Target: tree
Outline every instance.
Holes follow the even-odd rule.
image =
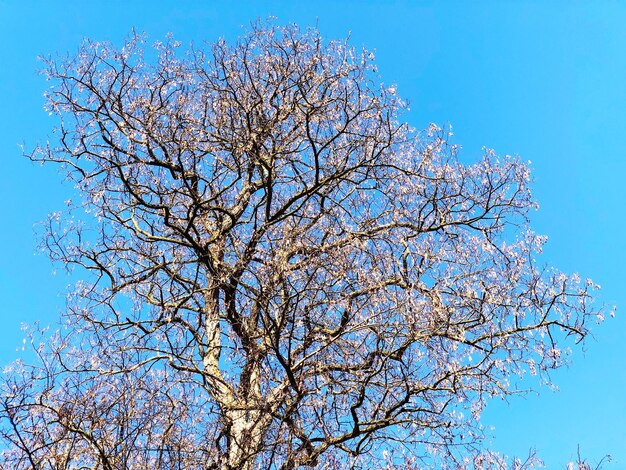
[[[515,378],[528,372],[543,375],[564,363],[568,342],[582,340],[601,313],[591,302],[592,284],[537,265],[534,258],[545,240],[530,230],[526,214],[536,207],[529,191],[529,168],[517,159],[486,151],[479,163],[460,163],[447,132],[433,125],[419,133],[400,120],[406,106],[391,86],[380,86],[371,52],[353,50],[347,42],[324,42],[317,31],[258,24],[232,46],[220,40],[206,52],[193,48],[183,54],[171,38],[144,53],[142,37],[132,36],[120,50],[109,44],[86,42],[74,58],[46,61],[46,72],[53,85],[47,96],[48,110],[60,118],[55,143],[34,150],[32,159],[63,164],[82,201],[49,219],[44,240],[52,259],[83,270],[83,279],[71,292],[63,328],[34,347],[39,357],[33,364],[17,363],[3,381],[2,407],[5,468],[262,469],[415,467],[421,466],[495,468],[505,463],[482,449],[479,414],[486,398],[515,393]]]

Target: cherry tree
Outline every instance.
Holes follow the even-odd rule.
[[[487,151],[475,164],[462,164],[447,132],[434,125],[420,132],[401,121],[406,106],[392,86],[381,85],[371,53],[354,49],[345,41],[324,41],[317,31],[259,23],[233,45],[221,40],[203,50],[183,50],[172,38],[146,49],[143,37],[133,36],[120,48],[87,40],[75,57],[46,60],[48,110],[60,120],[52,141],[31,153],[34,160],[59,163],[76,186],[80,201],[48,219],[44,241],[52,259],[80,272],[81,281],[71,291],[61,327],[55,334],[31,334],[37,360],[13,364],[4,374],[0,406],[3,468],[192,469],[396,468],[505,468],[505,460],[484,450],[479,416],[486,399],[516,393],[518,379],[528,373],[542,375],[564,363],[570,345],[581,341],[602,314],[592,303],[593,284],[542,266],[534,260],[546,239],[533,233],[526,217],[536,206],[529,189],[529,169],[521,160]]]

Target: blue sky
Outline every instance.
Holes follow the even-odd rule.
[[[22,343],[21,322],[52,323],[62,309],[68,278],[54,269],[45,256],[37,255],[33,225],[49,212],[61,208],[73,190],[52,167],[42,168],[22,158],[18,144],[32,145],[45,140],[55,122],[42,110],[45,81],[38,74],[36,55],[75,52],[83,37],[121,42],[133,27],[155,40],[170,32],[185,43],[236,37],[251,20],[275,15],[279,21],[318,26],[326,38],[343,38],[350,32],[353,45],[374,48],[383,81],[397,84],[400,94],[411,102],[410,123],[419,129],[430,123],[451,124],[465,160],[477,159],[485,146],[532,161],[535,195],[542,208],[532,217],[535,230],[550,237],[543,260],[567,272],[577,272],[602,284],[599,301],[618,306],[617,316],[597,328],[583,351],[575,350],[571,367],[553,375],[560,393],[541,387],[539,396],[534,394],[488,405],[483,422],[496,426],[492,446],[510,455],[524,455],[534,446],[549,468],[562,468],[575,455],[577,444],[592,461],[609,452],[615,459],[606,469],[626,469],[626,340],[624,269],[626,265],[626,183],[626,3],[610,2],[445,2],[393,1],[243,2],[191,1],[182,2],[62,1],[57,2],[0,0],[0,199],[3,205],[0,235],[0,364],[14,359]]]

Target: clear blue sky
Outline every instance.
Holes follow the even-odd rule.
[[[606,469],[626,469],[626,291],[625,287],[626,249],[626,2],[437,2],[401,1],[236,2],[42,1],[0,0],[0,199],[3,205],[0,235],[0,364],[14,359],[21,344],[20,322],[52,323],[63,308],[67,277],[60,273],[55,276],[45,255],[34,256],[36,241],[32,225],[62,205],[72,192],[53,168],[40,168],[20,156],[19,142],[31,146],[45,139],[54,123],[42,109],[45,81],[38,74],[37,55],[75,51],[83,37],[120,42],[133,27],[155,40],[170,32],[185,43],[236,37],[251,20],[275,15],[280,23],[294,21],[302,25],[317,24],[327,38],[343,38],[351,31],[352,43],[375,49],[381,75],[386,82],[398,84],[399,92],[411,102],[410,122],[418,128],[433,122],[452,125],[464,159],[477,159],[484,145],[502,153],[518,154],[533,162],[535,194],[542,207],[532,218],[536,231],[550,236],[544,260],[567,272],[577,272],[603,285],[599,300],[618,307],[617,316],[596,329],[584,352],[576,350],[571,367],[554,375],[560,393],[541,388],[541,394],[488,405],[483,422],[495,425],[493,447],[510,455],[524,455],[533,446],[551,469],[561,468],[575,455],[577,444],[593,461],[610,452],[615,460]]]

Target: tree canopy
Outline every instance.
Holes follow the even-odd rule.
[[[239,41],[183,50],[172,38],[145,49],[142,36],[134,35],[122,46],[86,41],[76,56],[46,61],[46,73],[52,84],[46,106],[60,120],[51,143],[32,152],[32,159],[61,164],[81,195],[78,204],[49,218],[44,241],[53,260],[81,269],[83,279],[71,292],[61,330],[37,347],[38,361],[15,364],[3,381],[0,407],[3,468],[193,469],[396,468],[504,468],[507,462],[483,448],[479,414],[487,398],[515,393],[517,378],[529,373],[542,375],[565,362],[568,345],[581,341],[603,313],[592,302],[593,283],[542,266],[534,260],[546,240],[529,229],[528,213],[536,207],[529,188],[530,172],[524,161],[488,151],[474,164],[461,163],[446,131],[434,125],[419,132],[401,120],[406,107],[393,86],[381,84],[371,52],[352,48],[347,41],[324,41],[317,30],[257,23]]]

